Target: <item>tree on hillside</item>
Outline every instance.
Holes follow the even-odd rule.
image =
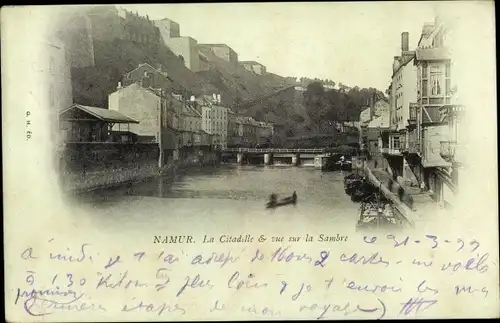
[[[359,120],[359,116],[363,108],[369,105],[373,102],[385,98],[383,93],[374,88],[359,88],[357,86],[350,88],[340,83],[340,90],[333,89],[326,92],[322,85],[317,82],[310,84],[304,94],[304,104],[307,110],[308,115],[313,123],[319,126],[326,121],[336,122],[349,121],[354,121]]]
[[[307,110],[307,112],[310,118],[314,123],[318,124],[321,119],[323,118],[327,111],[325,101],[325,97],[324,93],[325,93],[323,86],[317,82],[315,82],[308,85],[307,89],[304,93],[304,104]]]
[[[325,119],[334,121],[338,121],[342,120],[345,113],[345,94],[342,93],[336,90],[330,90],[325,93],[326,97],[326,101],[328,106],[328,112],[325,116]]]

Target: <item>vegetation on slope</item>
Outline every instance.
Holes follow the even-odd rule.
[[[225,103],[232,105],[241,103],[268,95],[286,87],[291,84],[286,78],[273,74],[259,75],[247,70],[239,64],[235,65],[216,56],[210,50],[202,47],[200,51],[209,61],[210,70],[196,73],[202,76],[219,89],[226,92],[226,94],[230,96],[231,100]]]

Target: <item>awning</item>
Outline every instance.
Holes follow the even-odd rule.
[[[137,124],[140,122],[133,119],[114,110],[105,109],[101,108],[86,106],[78,104],[73,104],[72,106],[60,112],[59,115],[60,120],[74,121],[78,121],[79,119],[71,116],[71,113],[77,110],[82,111],[87,114],[99,120],[109,123],[132,123]]]

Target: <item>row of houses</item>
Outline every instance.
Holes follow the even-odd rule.
[[[248,147],[271,141],[274,133],[272,125],[235,114],[227,107],[222,104],[221,95],[217,94],[186,98],[181,95],[166,91],[169,81],[168,75],[161,67],[156,68],[148,64],[140,64],[137,68],[124,75],[123,82],[119,82],[116,91],[109,94],[108,109],[74,104],[60,112],[60,129],[66,142],[92,142],[151,143],[158,144],[164,155],[176,159],[180,148],[204,146],[226,149],[229,145],[235,147]]]
[[[272,124],[256,120],[251,117],[238,116],[231,111],[230,113],[229,126],[229,147],[263,147],[272,145],[274,134],[274,127]]]
[[[362,111],[360,119],[366,130],[363,141],[370,154],[382,156],[390,167],[394,177],[401,177],[408,184],[428,189],[435,201],[447,205],[453,203],[458,187],[458,176],[464,160],[463,143],[459,129],[463,118],[464,108],[459,102],[458,92],[453,82],[453,61],[446,41],[452,32],[440,17],[436,17],[434,22],[424,24],[416,49],[409,50],[409,35],[406,31],[401,34],[401,54],[394,57],[392,79],[390,87],[390,100],[389,109],[377,117],[369,116],[369,111]]]

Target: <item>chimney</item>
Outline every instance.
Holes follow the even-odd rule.
[[[213,99],[216,104],[217,101],[217,96],[214,92],[213,97]]]
[[[193,102],[195,101],[195,96],[192,95],[190,98],[190,101]]]
[[[219,94],[217,94],[217,101],[220,105],[221,103],[221,95]]]
[[[122,82],[118,82],[118,84],[117,89],[121,89],[122,87]]]
[[[406,52],[409,51],[409,33],[407,32],[403,32],[401,35],[401,48],[402,52]]]

